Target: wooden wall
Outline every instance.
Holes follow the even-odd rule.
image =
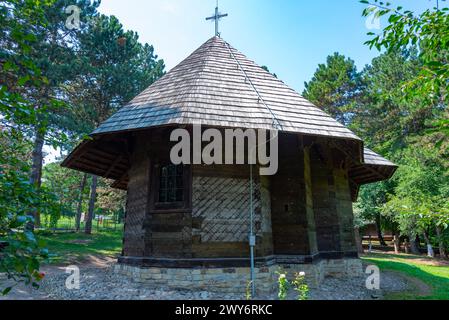
[[[169,138],[170,129],[160,129],[135,134],[131,168],[129,172],[127,211],[125,221],[124,250],[123,255],[128,256],[163,258],[184,258],[192,256],[192,222],[191,213],[187,210],[180,210],[176,212],[156,212],[152,210],[150,200],[153,195],[151,191],[151,172],[155,163],[168,160],[170,147]]]
[[[355,251],[352,204],[345,158],[339,150],[329,145],[326,140],[317,139],[310,150],[313,203],[313,208],[315,220],[317,241],[318,249],[320,253],[337,253],[351,252]]]
[[[215,166],[191,165],[192,178],[191,185],[192,209],[167,212],[158,212],[151,209],[151,169],[154,163],[167,160],[171,144],[169,140],[169,128],[135,135],[131,169],[129,173],[128,201],[125,226],[124,255],[129,256],[161,258],[247,258],[249,254],[248,236],[249,232],[250,193],[249,180],[250,173],[248,165],[223,165]],[[266,181],[263,189],[258,175],[259,169],[254,165],[253,203],[254,209],[254,226],[257,237],[256,255],[261,256],[272,254],[270,208],[262,210],[262,201],[269,205],[269,193]]]
[[[313,217],[311,214],[310,192],[307,200],[307,189],[310,189],[310,173],[305,174],[305,155],[301,140],[299,135],[281,134],[279,138],[279,169],[277,174],[271,177],[271,199],[273,240],[274,254],[279,255],[309,255],[315,251],[316,245],[315,245]],[[307,167],[309,163],[307,158],[307,163]],[[307,177],[307,186],[305,176]]]
[[[303,139],[301,140],[303,147],[304,171],[305,205],[306,214],[307,218],[307,226],[309,249],[309,255],[313,256],[317,254],[318,250],[316,230],[316,225],[314,213],[313,192],[312,181],[312,177],[310,151],[310,147],[306,146]]]
[[[256,245],[256,255],[264,257],[274,255],[273,243],[272,222],[271,190],[271,181],[270,177],[266,176],[260,176],[260,185],[261,219],[261,223],[260,230],[258,230],[258,233]]]
[[[223,165],[215,166],[191,165],[192,184],[191,188],[192,206],[190,210],[159,212],[151,210],[151,167],[156,162],[168,159],[171,145],[169,141],[170,128],[135,133],[129,173],[128,195],[123,252],[123,256],[162,258],[247,258],[249,254],[248,236],[249,228],[249,165]],[[255,230],[257,236],[256,257],[279,255],[313,256],[320,252],[351,252],[355,250],[350,192],[344,158],[341,153],[326,142],[319,139],[305,139],[297,135],[281,134],[279,141],[279,172],[273,177],[258,177],[259,169],[254,166],[254,196]]]
[[[336,210],[339,219],[340,233],[340,250],[343,252],[356,252],[356,247],[354,231],[354,220],[350,186],[348,180],[348,172],[346,169],[338,168],[334,168],[335,189],[337,205]]]
[[[140,147],[135,149],[131,156],[131,167],[128,172],[129,178],[127,197],[126,212],[124,230],[123,251],[123,255],[128,256],[143,256],[146,254],[145,250],[146,230],[143,226],[147,217],[148,207],[148,198],[150,183],[149,179],[150,175],[149,170],[150,168],[148,164],[149,160],[149,156],[146,151],[148,147],[147,141],[141,137],[135,137],[135,143]]]
[[[250,227],[250,192],[249,167],[241,165],[231,166],[213,166],[193,165],[192,209],[193,229],[193,256],[199,258],[222,257],[247,258],[249,254],[248,238]],[[253,197],[254,223],[254,231],[257,237],[257,245],[256,254],[264,256],[271,251],[271,229],[267,223],[269,210],[262,210],[262,197],[261,184],[258,174],[258,168],[254,166]],[[264,188],[264,199],[266,199],[266,188]]]

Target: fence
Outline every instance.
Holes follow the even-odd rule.
[[[62,233],[67,232],[76,232],[76,220],[75,216],[63,216],[58,220],[56,224],[52,224],[49,216],[41,216],[41,222],[40,229],[48,230],[54,232]],[[118,218],[114,216],[98,216],[93,219],[92,224],[92,231],[96,232],[103,231],[112,231],[119,230],[122,225]],[[80,231],[84,230],[85,226],[85,221],[81,220],[80,223]]]

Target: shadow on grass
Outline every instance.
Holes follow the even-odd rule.
[[[442,260],[434,258],[431,258],[424,255],[420,255],[401,253],[398,254],[392,253],[375,252],[371,254],[366,254],[366,256],[370,256],[381,257],[389,259],[390,258],[394,258],[408,260],[419,260],[423,261],[423,260],[431,262],[438,262],[445,263],[449,262],[446,260]]]
[[[430,294],[415,284],[420,282],[415,280],[414,282],[416,289],[411,292],[391,293],[386,296],[387,299],[414,299],[449,300],[449,267],[445,266],[433,266],[404,261],[397,261],[391,255],[379,254],[373,254],[373,255],[361,258],[366,262],[375,264],[382,270],[388,270],[400,272],[402,274],[407,277],[411,277],[421,281],[432,289]],[[399,255],[397,259],[403,259],[406,257]]]
[[[122,242],[122,230],[118,231],[103,231],[95,233],[91,235],[87,235],[83,233],[74,233],[52,234],[40,235],[39,238],[43,240],[50,253],[50,263],[64,263],[78,261],[83,261],[88,255],[101,256],[116,256],[121,252]]]

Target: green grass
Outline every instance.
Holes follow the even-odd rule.
[[[49,262],[52,263],[66,263],[84,261],[89,255],[100,256],[115,256],[121,252],[122,244],[122,230],[121,226],[118,226],[116,231],[103,231],[95,232],[91,235],[87,235],[83,233],[58,233],[50,234],[46,233],[39,235],[39,239],[45,240],[45,247],[48,249],[51,256]]]
[[[405,300],[416,299],[449,300],[449,266],[447,265],[439,266],[429,265],[422,261],[425,258],[421,256],[400,254],[399,255],[391,254],[372,253],[361,258],[366,262],[375,264],[382,270],[390,270],[399,272],[409,277],[412,277],[422,281],[431,288],[431,294],[422,295],[416,290],[408,292],[392,293],[387,295],[385,299],[401,299]],[[433,260],[427,259],[429,262]]]
[[[75,227],[75,217],[72,217],[62,216],[58,219],[57,223],[56,228],[63,229],[74,229]],[[46,228],[50,228],[50,217],[46,215],[42,215],[41,218],[41,225]]]
[[[58,229],[75,229],[75,217],[63,216],[62,216],[58,219],[56,227]],[[92,226],[94,230],[99,229],[99,230],[107,228],[109,229],[114,228],[114,224],[112,220],[104,220],[102,224],[99,224],[97,220],[93,219]],[[41,218],[41,225],[46,229],[51,229],[50,223],[49,221],[50,217],[46,215],[42,215]],[[80,225],[81,229],[84,229],[84,221],[81,221]],[[119,224],[115,225],[118,229],[119,225]]]

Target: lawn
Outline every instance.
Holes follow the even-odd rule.
[[[58,220],[56,225],[56,229],[61,230],[75,230],[75,216],[61,216]],[[100,224],[98,219],[94,219],[92,222],[92,228],[95,230],[110,229],[115,227],[116,229],[123,225],[118,223],[114,225],[114,220],[106,219]],[[54,228],[50,224],[50,217],[47,215],[41,215],[41,225],[43,228],[48,230]],[[81,220],[80,224],[81,230],[84,230],[85,222]]]
[[[367,263],[371,263],[376,264],[381,270],[388,270],[398,272],[408,277],[414,278],[428,286],[431,292],[423,295],[417,287],[414,291],[389,294],[385,297],[392,300],[401,299],[409,300],[416,299],[449,300],[449,264],[447,263],[421,256],[414,255],[379,253],[372,253],[363,256],[362,259]]]
[[[50,251],[50,263],[66,263],[83,261],[87,257],[90,255],[99,256],[116,256],[121,252],[122,244],[122,228],[118,226],[116,230],[106,230],[94,231],[92,235],[87,235],[81,232],[79,233],[46,233],[39,235],[39,238],[45,241],[45,247]]]

